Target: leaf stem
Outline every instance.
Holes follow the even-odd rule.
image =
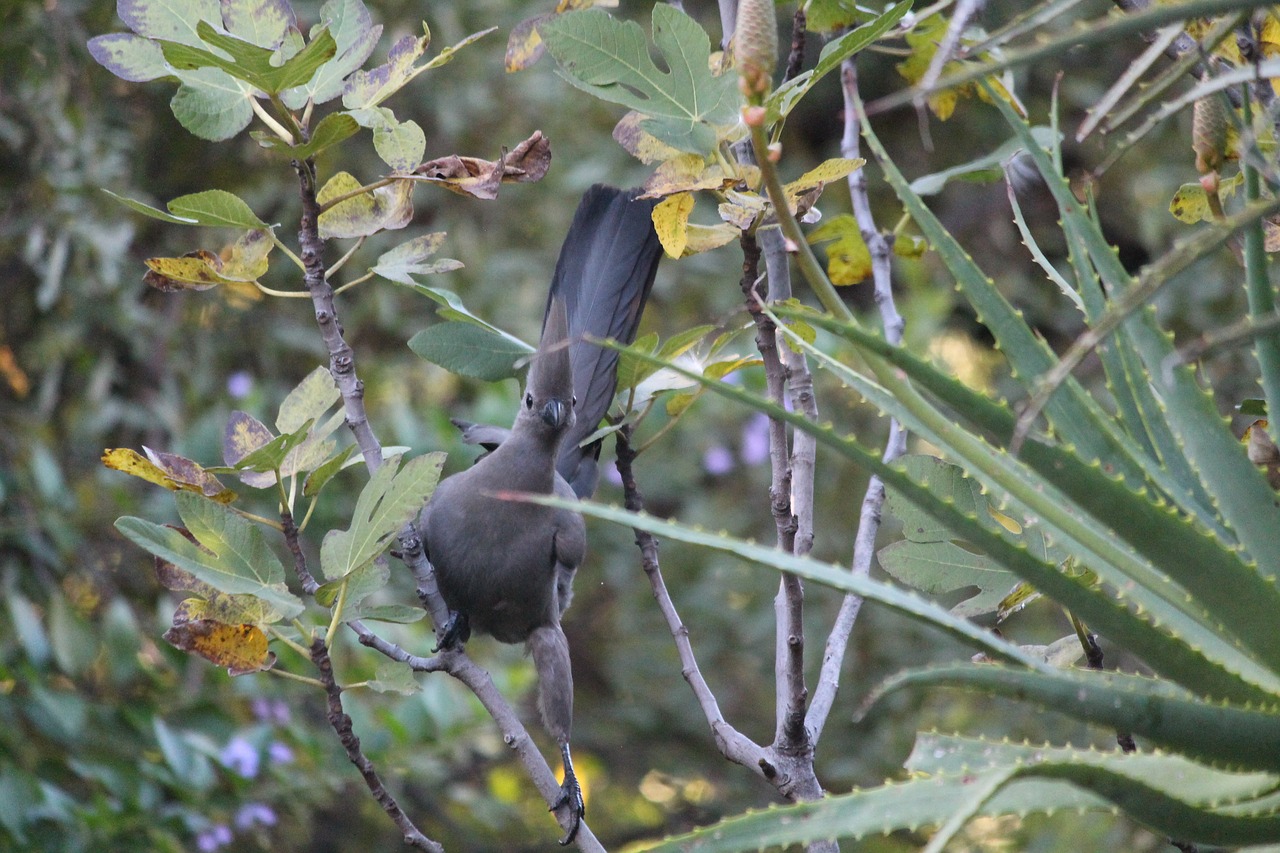
[[[856,319],[840,297],[826,275],[808,243],[798,223],[788,206],[784,190],[775,165],[769,158],[768,146],[763,126],[753,126],[750,131],[758,164],[761,169],[767,191],[775,210],[779,225],[784,235],[795,247],[797,264],[824,308],[838,318],[847,322],[856,323]]]
[[[250,97],[249,102],[251,107],[260,120],[274,133],[288,145],[293,145],[297,143],[297,139],[282,124],[269,114],[256,98]]]

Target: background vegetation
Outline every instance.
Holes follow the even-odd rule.
[[[103,448],[148,446],[211,462],[221,458],[222,425],[236,408],[269,422],[284,395],[327,357],[305,300],[265,299],[248,290],[163,294],[141,284],[142,259],[187,252],[190,233],[129,214],[100,189],[156,204],[214,186],[239,194],[269,223],[298,220],[293,176],[246,137],[218,145],[188,135],[169,112],[170,84],[125,84],[91,60],[85,42],[120,27],[111,2],[11,3],[0,12],[0,291],[0,804],[0,848],[44,850],[283,849],[340,851],[391,847],[396,835],[345,760],[312,690],[263,673],[234,679],[160,641],[174,606],[145,556],[111,527],[120,515],[173,520],[170,495],[100,466]],[[552,169],[541,183],[505,186],[495,203],[419,189],[415,221],[450,234],[442,252],[466,264],[446,279],[478,315],[533,340],[549,274],[579,194],[594,181],[636,186],[648,173],[609,137],[620,110],[566,86],[549,58],[516,75],[502,70],[506,35],[539,7],[484,0],[452,4],[369,3],[385,32],[378,53],[427,18],[438,46],[495,25],[499,30],[407,88],[395,108],[426,130],[428,157],[456,152],[492,157],[539,129],[552,141]],[[592,522],[590,555],[567,621],[577,684],[575,751],[595,832],[610,848],[691,828],[776,801],[776,791],[718,756],[640,568],[630,530]],[[347,699],[358,733],[420,827],[451,850],[545,849],[551,833],[545,810],[479,704],[449,678],[431,676],[416,695],[355,691]],[[1016,704],[952,693],[892,693],[855,725],[854,713],[876,683],[909,665],[955,660],[972,652],[940,633],[869,605],[860,616],[816,770],[827,791],[841,792],[900,776],[916,730],[941,729],[1107,746],[1115,733]],[[369,281],[341,301],[348,339],[359,354],[370,414],[386,444],[449,452],[449,471],[469,461],[448,417],[504,422],[515,408],[517,385],[463,380],[417,358],[404,343],[433,319],[430,305],[407,289]],[[725,716],[746,733],[765,740],[773,726],[773,574],[721,553],[664,542],[663,570]],[[768,469],[759,416],[707,394],[636,466],[651,513],[768,539]],[[1167,211],[1173,192],[1196,176],[1188,113],[1169,119],[1093,183],[1103,231],[1132,271],[1187,232]],[[1040,335],[1062,350],[1083,327],[1021,247],[1003,184],[949,183],[930,206]],[[1014,386],[988,335],[932,254],[893,263],[908,350],[942,363],[974,387],[1008,393]],[[1031,115],[1043,116],[1057,84],[1067,171],[1083,185],[1114,143],[1073,141],[1074,127],[1146,45],[1137,37],[1078,49],[1016,73],[1016,90]],[[900,109],[871,119],[897,166],[912,178],[992,152],[1012,136],[993,106],[971,100],[944,123]],[[666,337],[700,323],[746,328],[734,245],[663,265],[643,329]],[[1163,850],[1166,840],[1120,817],[1090,816],[975,819],[956,850]],[[1244,297],[1235,260],[1224,251],[1195,264],[1157,302],[1162,322],[1185,340],[1242,314]],[[847,563],[865,479],[819,450],[815,557]],[[830,79],[791,117],[782,141],[789,178],[839,152],[843,123],[839,87]],[[1204,362],[1223,414],[1258,392],[1248,350],[1228,351]],[[530,667],[517,650],[479,641],[469,649],[532,720]],[[826,412],[870,446],[882,446],[885,427],[872,407],[847,403],[830,376],[818,375]],[[1056,209],[1035,177],[1018,183],[1022,207],[1042,249],[1061,259]],[[869,50],[858,59],[864,99],[901,91],[900,55]],[[1060,612],[1040,605],[1002,627],[1021,643],[1051,642],[1071,629]],[[344,472],[313,520],[318,530],[345,526],[364,475]],[[809,586],[810,670],[840,595]],[[866,169],[878,223],[892,228],[902,209],[873,164]],[[376,661],[351,643],[334,652],[344,682],[374,678]],[[386,171],[366,139],[346,149],[342,167],[370,177]],[[867,850],[917,850],[925,837],[905,832],[859,843]],[[840,291],[859,316],[875,318],[869,284]],[[393,633],[406,648],[429,649],[430,631],[420,624]],[[690,2],[686,9],[718,39],[715,8]],[[992,28],[1022,9],[992,2],[981,17]],[[822,202],[828,220],[849,208],[837,186]],[[625,4],[616,14],[648,24],[650,4]],[[1075,375],[1100,386],[1099,365],[1088,361]],[[297,3],[299,18],[314,21],[319,4]],[[620,488],[607,483],[602,500],[620,501]],[[731,345],[750,353],[750,333]],[[1105,12],[1099,2],[1072,15]]]

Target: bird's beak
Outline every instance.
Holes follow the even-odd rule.
[[[541,418],[548,426],[558,429],[567,424],[572,413],[572,408],[563,401],[552,398],[543,408],[541,412]]]

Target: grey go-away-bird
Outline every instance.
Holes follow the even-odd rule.
[[[635,193],[597,185],[585,194],[563,245],[549,292],[540,344],[531,361],[525,393],[511,431],[456,421],[466,440],[492,450],[475,465],[442,481],[419,518],[418,527],[452,617],[439,645],[446,648],[467,640],[472,630],[506,643],[526,643],[538,673],[538,705],[544,725],[560,746],[564,773],[561,796],[553,808],[569,807],[571,823],[562,845],[575,839],[585,808],[569,752],[573,691],[568,643],[559,622],[571,599],[573,577],[585,554],[585,524],[577,512],[498,498],[498,492],[527,492],[585,499],[595,491],[600,440],[583,445],[605,416],[616,391],[617,353],[588,342],[586,336],[632,342],[662,254],[651,220],[653,202],[637,199]]]

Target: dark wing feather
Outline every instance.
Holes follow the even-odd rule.
[[[601,448],[598,441],[587,447],[578,447],[581,441],[597,429],[616,392],[617,353],[584,341],[584,336],[612,338],[627,344],[633,342],[663,252],[650,219],[656,201],[636,199],[639,190],[622,190],[597,184],[584,195],[560,253],[548,298],[548,310],[554,296],[563,299],[567,311],[575,395],[577,399],[577,423],[564,439],[557,469],[580,498],[593,494],[596,484],[595,465]]]

